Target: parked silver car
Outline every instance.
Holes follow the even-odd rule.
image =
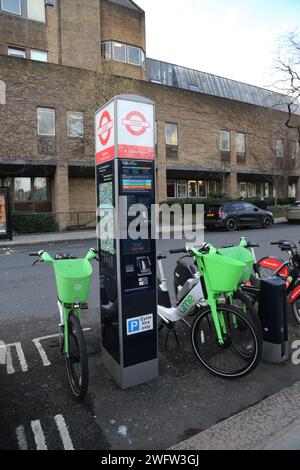
[[[286,216],[290,224],[296,223],[300,223],[300,201],[296,201],[298,202],[293,203],[287,210]]]

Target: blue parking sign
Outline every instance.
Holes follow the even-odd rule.
[[[141,332],[140,331],[140,323],[139,319],[135,318],[137,319],[128,320],[128,326],[127,324],[128,333],[129,335],[137,333]]]

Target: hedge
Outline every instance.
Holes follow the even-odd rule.
[[[210,194],[208,198],[204,199],[170,199],[164,203],[170,206],[174,204],[178,204],[181,206],[188,204],[192,205],[194,208],[198,204],[206,206],[205,208],[215,204],[222,204],[226,202],[231,202],[235,200],[241,200],[239,199],[233,199],[229,198],[226,194]],[[277,206],[288,206],[296,201],[296,198],[278,198],[277,201]],[[245,198],[244,201],[248,202],[260,207],[262,203],[262,198]],[[267,203],[268,207],[274,207],[276,204],[275,198],[264,198],[265,202]]]
[[[20,234],[40,233],[53,232],[57,232],[59,229],[56,219],[56,215],[53,213],[13,213],[13,229],[15,233]]]

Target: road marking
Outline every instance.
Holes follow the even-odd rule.
[[[63,416],[62,415],[58,415],[54,418],[61,437],[61,439],[63,443],[64,449],[68,451],[73,451],[74,449],[72,441],[65,421]]]
[[[16,430],[17,439],[19,448],[21,450],[28,450],[28,446],[25,434],[25,431],[24,426],[19,426]]]
[[[39,450],[48,450],[46,443],[44,433],[41,424],[39,420],[37,420],[31,422],[31,427],[34,435],[34,439],[36,444],[36,449]]]
[[[74,446],[70,436],[67,424],[63,415],[59,414],[53,418],[56,424],[57,429],[59,433],[60,439],[62,442],[64,450],[70,451],[74,451]],[[42,425],[40,420],[32,420],[31,423],[31,431],[32,431],[36,447],[36,450],[48,450],[46,439]],[[28,442],[26,436],[25,429],[24,425],[21,425],[16,428],[16,434],[19,450],[28,450]]]
[[[20,342],[16,343],[4,345],[0,343],[0,349],[5,348],[5,360],[8,374],[11,375],[15,373],[15,369],[13,363],[11,351],[12,348],[15,348],[17,353],[19,362],[22,372],[26,372],[28,371],[28,367],[22,347]]]
[[[37,338],[33,340],[32,341],[36,347],[39,353],[43,363],[44,367],[48,367],[52,364],[51,363],[47,355],[45,350],[40,342],[56,338],[59,338],[59,334],[55,334],[53,335],[46,336],[38,338]],[[87,328],[83,330],[84,332],[91,331],[91,328]]]

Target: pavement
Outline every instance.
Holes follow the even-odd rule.
[[[10,346],[11,362],[6,366],[0,366],[0,421],[5,433],[0,432],[0,449],[36,448],[36,429],[50,450],[64,449],[58,424],[65,423],[74,448],[100,450],[147,450],[224,448],[247,449],[300,449],[300,367],[289,361],[284,364],[262,364],[249,376],[236,381],[227,381],[213,376],[201,367],[191,348],[189,328],[183,324],[178,325],[179,349],[171,336],[165,349],[165,333],[160,334],[159,351],[160,374],[159,379],[124,392],[117,387],[101,364],[98,278],[93,277],[89,302],[90,309],[84,319],[90,364],[90,387],[87,399],[83,404],[77,404],[69,394],[65,376],[63,357],[59,355],[57,340],[57,315],[54,295],[55,283],[49,267],[42,265],[32,268],[28,253],[32,250],[31,243],[37,244],[35,250],[44,248],[51,253],[70,251],[82,257],[95,242],[95,231],[73,233],[47,235],[23,237],[23,246],[17,238],[15,246],[0,248],[1,281],[0,286],[0,339]],[[208,241],[217,245],[235,243],[243,235],[261,245],[256,251],[258,258],[268,253],[271,240],[286,238],[299,240],[299,227],[277,224],[270,230],[257,229],[234,232],[210,232],[206,234]],[[291,355],[294,341],[300,341],[300,330],[290,315],[290,333]],[[162,251],[180,247],[183,242],[179,240],[160,240],[157,247]],[[165,263],[167,277],[170,285],[177,256],[169,256]],[[280,255],[275,246],[271,252]],[[79,425],[85,432],[78,432]],[[71,244],[68,236],[74,237]]]
[[[291,387],[287,388],[252,407],[234,416],[183,442],[176,446],[172,447],[172,450],[180,451],[201,450],[300,450],[300,381]]]
[[[94,228],[90,230],[73,231],[53,233],[21,235],[17,235],[11,240],[0,240],[0,248],[7,248],[19,246],[40,245],[47,243],[75,242],[79,241],[90,240],[94,240],[96,237],[96,232]],[[288,221],[284,218],[275,218],[275,224],[283,224]],[[172,233],[177,232],[182,232],[182,227],[172,227]],[[164,227],[160,229],[160,234],[165,233],[169,233],[169,227]],[[193,226],[187,228],[188,231],[192,231],[196,228]],[[199,228],[203,229],[203,227],[199,227]]]

